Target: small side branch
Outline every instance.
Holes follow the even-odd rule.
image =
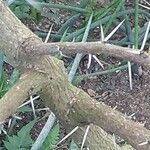
[[[141,64],[145,66],[150,66],[150,57],[148,53],[141,51],[137,49],[133,49],[124,47],[118,46],[111,44],[99,42],[84,42],[86,43],[78,42],[59,42],[55,43],[50,43],[39,45],[37,50],[35,51],[30,52],[33,53],[37,55],[47,55],[51,54],[51,50],[54,52],[58,52],[59,49],[63,54],[67,55],[79,53],[90,54],[88,53],[95,54],[105,54],[111,56],[117,57],[135,62]]]

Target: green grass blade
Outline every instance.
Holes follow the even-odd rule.
[[[64,32],[60,41],[61,42],[63,42],[65,37],[66,37],[69,27],[67,28],[66,28],[65,32]]]
[[[123,14],[123,16],[125,19],[125,26],[128,39],[129,42],[133,42],[133,35],[131,27],[129,20],[129,17],[128,17],[124,6],[122,6],[122,11],[126,12]]]
[[[68,34],[65,38],[64,41],[72,41],[73,38],[76,38],[80,36],[81,34],[82,36],[80,37],[82,37],[86,27],[84,27],[76,31],[69,34],[68,32]],[[92,23],[90,27],[90,29],[93,29],[97,27],[97,25],[98,27],[100,23],[102,24],[106,24],[106,22],[110,19],[111,15],[110,15],[106,17],[105,17],[100,20],[97,20]],[[117,17],[119,17],[123,16],[124,12],[125,13],[128,15],[130,15],[134,13],[134,9],[129,9],[131,10],[122,11],[118,13],[117,12]],[[140,10],[139,8],[139,13],[144,15],[148,18],[150,18],[150,14],[145,11],[146,10]],[[62,35],[55,34],[51,34],[51,37],[57,40],[60,40],[62,36]],[[48,34],[46,33],[40,32],[36,32],[37,35],[41,37],[44,37]],[[143,33],[144,33],[146,29],[142,29]],[[82,41],[82,38],[81,39]]]
[[[90,17],[85,31],[83,37],[82,42],[86,42],[87,38],[89,34],[91,23],[92,25],[93,14],[93,12]]]
[[[81,80],[91,77],[101,75],[110,74],[115,72],[119,70],[122,70],[127,69],[128,65],[125,65],[121,66],[114,68],[106,70],[93,73],[84,75],[75,76],[76,81],[78,79],[83,79]]]
[[[118,5],[118,0],[114,0],[112,1],[108,4],[104,5],[103,8],[102,8],[99,10],[95,12],[94,17],[98,19],[100,19],[104,17],[109,13],[107,12],[112,12],[114,8],[116,8]]]
[[[116,9],[115,11],[110,18],[104,30],[104,33],[108,33],[107,32],[114,21],[115,19],[116,21],[117,14],[120,10],[121,8],[124,4],[124,0],[120,0],[119,4]]]
[[[8,83],[9,88],[13,86],[19,78],[19,71],[16,69],[14,69],[12,74],[11,75],[10,79]]]
[[[8,87],[8,77],[7,79],[6,75],[2,70],[2,73],[0,81],[0,99],[8,90],[7,85]]]
[[[1,80],[3,69],[4,58],[4,54],[2,50],[0,52],[0,78]]]
[[[74,77],[78,67],[83,55],[81,54],[77,54],[75,58],[71,69],[68,76],[68,79],[71,83]],[[86,42],[90,29],[90,27],[92,22],[93,16],[93,12],[90,17],[86,28],[82,39],[82,42]]]
[[[62,26],[58,31],[57,33],[58,35],[62,35],[68,27],[70,28],[75,22],[79,17],[81,15],[79,14],[80,13],[76,14],[70,17]]]
[[[148,34],[150,30],[150,20],[148,23],[147,30],[146,30],[144,38],[140,49],[141,51],[144,50],[145,45],[148,37]]]
[[[78,7],[70,6],[68,5],[56,4],[49,3],[48,6],[50,8],[64,9],[70,11],[74,11],[80,13],[86,13],[89,12],[85,9]]]
[[[137,49],[138,49],[138,43],[139,41],[138,36],[138,32],[139,31],[138,27],[139,29],[138,25],[139,21],[138,17],[139,13],[139,5],[138,7],[139,0],[135,0],[135,16],[134,21],[135,19],[134,28],[134,48]]]
[[[80,2],[79,7],[83,8],[87,6],[90,1],[91,0],[80,0]]]
[[[76,143],[72,140],[69,147],[69,150],[79,150],[79,148]]]
[[[84,33],[85,29],[85,27],[82,28],[74,32],[69,34],[69,35],[65,37],[65,41],[69,41],[76,37],[76,38],[80,35]],[[97,25],[98,27],[100,23],[103,24],[105,24],[111,17],[111,15],[108,16],[100,20],[98,20],[92,23],[90,27],[90,29],[93,29],[97,27]],[[146,15],[146,16],[150,18],[150,14],[143,10],[140,10],[139,12]],[[131,10],[126,10],[127,15],[128,13],[129,15],[134,13],[134,9],[129,9]],[[122,11],[117,13],[117,17],[121,17],[125,12],[125,11]]]

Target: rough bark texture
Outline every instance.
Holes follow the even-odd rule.
[[[39,75],[39,73],[35,72],[31,71],[33,72],[27,72],[22,75],[21,76],[19,80],[7,93],[7,94],[4,95],[1,102],[0,102],[2,107],[0,109],[0,123],[4,121],[8,116],[13,114],[17,107],[17,106],[21,105],[24,100],[31,94],[31,95],[34,94],[42,88],[43,84],[45,84],[43,78],[44,80],[44,76]]]
[[[114,110],[102,103],[100,103],[93,99],[83,91],[73,86],[68,82],[66,73],[62,62],[52,57],[46,56],[39,57],[38,49],[43,47],[46,51],[50,51],[50,53],[58,52],[58,46],[62,49],[69,49],[69,47],[64,48],[65,43],[62,47],[60,45],[48,44],[48,47],[45,48],[41,40],[37,37],[18,20],[8,9],[0,0],[0,34],[0,48],[4,50],[5,53],[24,73],[16,85],[1,99],[0,104],[1,107],[0,112],[0,122],[1,122],[10,115],[15,112],[16,109],[25,98],[30,94],[37,92],[41,95],[41,97],[50,108],[57,116],[65,126],[68,129],[74,127],[78,125],[83,126],[92,123],[102,128],[106,131],[114,133],[125,139],[134,147],[138,150],[146,150],[150,149],[150,145],[149,142],[144,145],[140,144],[146,141],[149,141],[150,137],[150,131],[146,129],[142,126],[134,122],[127,119],[120,113]],[[103,134],[102,130],[97,129],[101,135],[99,136],[94,129],[91,133],[93,137],[88,137],[96,140],[95,144],[89,142],[90,149],[100,149],[97,147],[98,141],[98,137],[101,137]],[[116,149],[113,144],[112,140],[106,139],[99,143],[105,143],[106,147],[102,149]],[[137,55],[133,54],[132,57],[136,62]],[[51,45],[54,49],[50,49]],[[77,43],[76,45],[75,45],[77,50]],[[81,49],[83,48],[79,46]],[[107,145],[109,143],[111,145]]]
[[[145,52],[135,49],[128,48],[124,47],[116,46],[111,44],[100,42],[84,42],[86,43],[78,42],[74,42],[76,43],[70,42],[66,42],[64,43],[59,42],[55,43],[43,44],[44,49],[42,49],[36,53],[36,55],[49,54],[49,52],[48,48],[52,47],[52,48],[57,45],[58,46],[60,51],[67,55],[68,54],[83,53],[88,54],[86,53],[97,54],[101,54],[110,55],[116,57],[123,58],[121,59],[131,60],[138,63],[149,67],[150,65],[150,55]]]

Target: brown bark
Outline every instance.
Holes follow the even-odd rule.
[[[7,117],[13,114],[18,106],[22,104],[22,103],[30,94],[34,94],[41,89],[44,83],[43,80],[44,77],[40,75],[36,72],[32,72],[34,71],[30,72],[27,72],[22,75],[17,83],[3,96],[1,103],[0,114],[0,123],[4,122]],[[37,81],[39,82],[36,82]]]
[[[149,67],[150,65],[150,57],[148,53],[141,51],[137,49],[133,49],[125,47],[122,47],[111,44],[100,42],[83,42],[85,43],[79,42],[74,42],[76,43],[70,42],[66,42],[64,43],[59,42],[55,43],[50,43],[41,45],[38,51],[31,51],[36,55],[43,55],[50,54],[49,49],[52,47],[53,50],[56,45],[62,53],[68,55],[72,54],[81,53],[88,54],[86,53],[97,54],[103,54],[112,56],[121,58],[127,60],[133,61],[135,62]]]
[[[0,34],[0,40],[0,48],[2,48],[7,56],[13,60],[14,64],[17,64],[24,72],[23,76],[13,88],[7,92],[5,96],[1,99],[0,104],[1,107],[0,112],[0,122],[1,122],[10,115],[15,112],[15,110],[24,99],[30,94],[37,92],[41,95],[41,97],[45,102],[53,111],[61,121],[67,128],[79,125],[83,126],[84,125],[92,123],[101,127],[106,131],[114,133],[125,139],[133,146],[138,150],[146,150],[150,149],[150,144],[140,145],[139,144],[149,140],[150,138],[150,131],[146,129],[142,126],[132,121],[127,119],[120,113],[112,109],[108,106],[93,99],[89,96],[83,91],[73,86],[68,82],[66,72],[62,62],[52,57],[46,56],[39,57],[39,52],[38,48],[41,50],[48,48],[52,53],[55,52],[55,45],[56,47],[56,53],[58,50],[58,45],[63,51],[65,48],[66,52],[69,48],[68,43],[47,44],[46,48],[42,41],[37,37],[29,30],[18,20],[16,18],[0,0]],[[142,59],[139,55],[138,59],[136,59],[137,55],[131,53],[131,58],[136,61]],[[75,47],[80,46],[79,48],[83,49],[82,47],[86,44],[82,42],[82,46],[79,43],[78,43],[73,45]],[[51,45],[54,49],[51,51],[50,47]],[[118,53],[119,57],[123,53]],[[96,134],[93,138],[97,139]],[[150,61],[146,60],[147,64]],[[99,48],[96,48],[98,52]],[[67,46],[64,48],[65,44]],[[130,60],[130,56],[128,55],[128,56]],[[12,101],[12,96],[14,97]],[[144,60],[143,62],[145,64]]]

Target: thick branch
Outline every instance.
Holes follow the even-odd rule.
[[[3,50],[13,65],[16,66],[24,64],[26,62],[30,62],[32,59],[34,55],[34,52],[37,52],[40,44],[41,46],[43,43],[41,39],[35,35],[23,24],[22,24],[20,20],[16,18],[16,17],[7,7],[2,1],[3,0],[0,0],[0,49]],[[52,48],[48,50],[49,54],[51,54],[55,53],[55,50],[58,51],[58,46],[54,46],[56,45],[50,47]],[[37,58],[35,57],[34,57],[35,59]]]
[[[98,102],[93,99],[83,91],[73,86],[68,82],[64,68],[63,68],[61,63],[56,59],[50,59],[46,56],[46,60],[40,61],[42,65],[46,66],[48,72],[47,73],[49,77],[48,82],[49,80],[49,84],[43,88],[41,95],[42,99],[46,101],[45,102],[55,113],[63,123],[66,126],[71,125],[69,126],[74,126],[88,124],[92,123],[99,126],[105,130],[106,131],[114,133],[120,136],[124,139],[126,140],[137,149],[140,150],[146,150],[150,148],[150,147],[149,143],[140,146],[139,144],[143,143],[145,141],[149,140],[150,136],[150,131],[144,128],[143,126],[136,123],[130,120],[129,120],[123,115],[117,111],[114,110],[108,106],[103,103]]]
[[[25,99],[29,97],[30,94],[34,94],[41,89],[43,84],[45,84],[43,78],[44,80],[44,77],[39,75],[39,73],[35,72],[26,72],[26,73],[22,75],[17,83],[1,98],[0,105],[1,106],[0,111],[0,123],[2,122],[16,111],[17,107],[22,104]]]
[[[34,88],[34,91],[39,91],[40,96],[50,108],[57,116],[67,129],[69,129],[72,127],[80,125],[81,126],[92,123],[101,127],[105,130],[109,132],[114,133],[120,136],[125,139],[131,144],[138,150],[145,150],[149,149],[149,144],[142,145],[138,145],[150,139],[150,131],[144,128],[143,126],[136,123],[125,118],[125,116],[118,112],[112,109],[108,106],[103,103],[100,103],[90,97],[83,91],[73,86],[68,82],[65,71],[61,62],[53,58],[45,57],[40,59],[37,63],[39,63],[47,68],[47,72],[43,74],[44,73],[37,73],[37,76],[35,73],[27,74],[24,78],[24,82],[22,79],[22,84],[17,83],[14,87],[14,90],[12,89],[1,99],[0,104],[1,106],[5,104],[5,107],[2,107],[0,113],[1,114],[0,118],[0,122],[2,122],[4,118],[8,117],[12,113],[14,113],[17,107],[29,93],[30,89]],[[11,104],[12,98],[12,94],[16,99]],[[16,96],[19,94],[19,100]],[[19,93],[17,92],[19,88]],[[20,86],[16,86],[19,84]],[[42,87],[42,91],[40,90]]]
[[[19,80],[15,86],[6,93],[2,99],[1,98],[0,105],[2,106],[0,110],[0,123],[1,123],[8,117],[14,113],[15,113],[17,107],[22,104],[25,99],[29,97],[30,94],[34,94],[37,93],[46,86],[50,86],[49,85],[47,74],[49,76],[48,74],[39,73],[32,71],[28,72],[27,72],[21,76]],[[99,150],[103,149],[110,150],[116,150],[116,146],[118,150],[120,150],[120,148],[118,145],[114,145],[111,135],[108,134],[103,130],[99,127],[92,125],[91,124],[90,131],[88,134],[86,141],[86,146],[93,150]],[[78,143],[81,143],[83,136],[85,132],[85,127],[81,127],[78,133],[78,130],[77,132],[78,135],[74,136]],[[65,127],[68,132],[74,128],[74,124],[70,124],[66,126]],[[56,89],[56,95],[58,94]],[[63,105],[68,105],[64,103]],[[66,107],[62,108],[65,109],[66,109]],[[47,100],[49,100],[48,98],[47,96]],[[58,109],[57,107],[54,109]],[[63,118],[65,117],[64,115]],[[66,121],[65,119],[64,122]]]

